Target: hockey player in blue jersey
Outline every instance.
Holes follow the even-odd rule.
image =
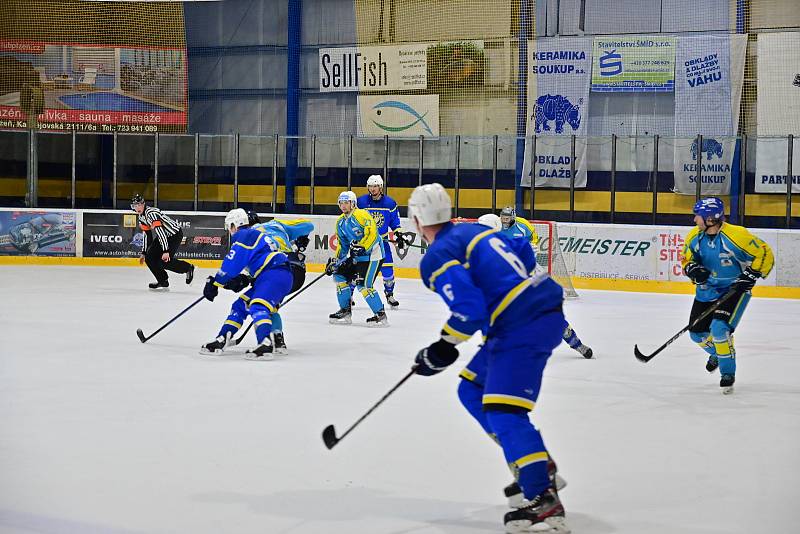
[[[307,219],[288,220],[284,219],[273,219],[265,223],[261,223],[258,214],[253,211],[247,211],[249,226],[265,233],[277,244],[280,251],[286,254],[293,279],[290,294],[296,291],[304,284],[306,271],[304,252],[310,241],[308,236],[314,229],[313,223]],[[248,306],[251,296],[246,292],[240,294],[232,306],[228,317],[223,325],[216,339],[201,347],[201,354],[219,354],[232,343],[232,338],[242,326],[249,313]],[[271,335],[275,354],[288,354],[280,313],[276,311],[271,316],[272,324]],[[243,273],[237,282],[230,284],[239,287],[239,282],[249,284],[253,280]]]
[[[724,204],[720,198],[710,197],[699,200],[693,208],[695,227],[686,235],[682,262],[684,274],[697,286],[695,298],[690,315],[690,323],[731,290],[735,293],[728,298],[710,315],[690,329],[690,336],[708,355],[706,370],[713,373],[718,367],[721,374],[720,385],[724,394],[732,392],[735,379],[736,365],[733,333],[738,324],[751,297],[751,291],[757,280],[767,276],[774,266],[774,256],[769,246],[745,228],[727,223],[724,219]]]
[[[334,257],[330,258],[326,267],[326,272],[333,275],[337,291],[337,298],[340,309],[329,316],[331,324],[352,324],[351,300],[352,292],[350,284],[353,280],[357,288],[375,315],[367,319],[368,326],[386,326],[388,323],[383,303],[373,287],[374,281],[383,258],[383,249],[374,219],[367,211],[357,207],[357,196],[351,191],[345,191],[338,196],[338,204],[342,213],[336,222],[336,230],[338,242]]]
[[[270,336],[272,328],[272,317],[285,297],[291,291],[293,279],[287,255],[280,251],[279,245],[266,233],[251,226],[247,212],[239,207],[229,212],[225,220],[225,226],[231,236],[231,247],[216,275],[208,278],[203,293],[209,301],[213,301],[217,295],[220,286],[238,293],[252,282],[253,287],[244,293],[244,300],[255,327],[258,345],[255,349],[247,351],[245,358],[253,360],[273,360],[273,346]],[[216,341],[222,344],[219,348],[230,342],[231,334],[240,328],[242,319],[233,306],[231,314],[224,324]]]
[[[512,206],[506,206],[501,212],[500,216],[493,214],[486,214],[478,218],[479,223],[491,227],[512,238],[519,239],[529,242],[535,253],[538,252],[539,237],[533,225],[525,219],[516,216],[516,209]],[[564,341],[587,360],[593,358],[593,351],[589,346],[584,344],[569,323],[562,335]],[[546,270],[537,263],[536,270]]]
[[[368,194],[358,197],[358,207],[369,212],[375,221],[380,236],[384,254],[384,259],[380,269],[387,303],[392,307],[398,307],[399,303],[394,296],[395,281],[392,249],[389,240],[389,232],[393,230],[395,241],[404,241],[404,237],[400,227],[400,221],[398,207],[396,201],[384,193],[384,181],[380,175],[371,175],[367,181]]]
[[[565,532],[564,509],[548,470],[549,455],[539,432],[527,418],[538,397],[544,368],[552,351],[560,342],[566,323],[561,308],[564,290],[545,273],[530,274],[535,268],[535,256],[527,242],[517,239],[509,239],[494,229],[476,224],[452,224],[450,198],[439,183],[417,186],[409,199],[409,218],[430,246],[422,260],[420,269],[423,283],[442,297],[452,313],[442,328],[440,339],[419,351],[415,359],[416,373],[427,377],[442,371],[456,360],[459,354],[456,345],[468,339],[477,331],[485,330],[486,343],[467,365],[470,371],[459,386],[459,398],[466,409],[501,446],[507,463],[515,470],[526,501],[521,508],[508,512],[504,519],[507,532],[526,532],[535,525]]]

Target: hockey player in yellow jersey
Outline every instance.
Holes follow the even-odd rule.
[[[727,223],[724,217],[724,204],[720,198],[712,197],[702,199],[696,203],[693,210],[695,226],[685,238],[682,263],[684,273],[696,286],[696,294],[690,315],[690,323],[724,296],[731,292],[715,311],[690,329],[690,336],[709,355],[706,365],[706,370],[713,373],[718,367],[721,375],[720,386],[725,394],[732,392],[735,379],[736,365],[733,333],[738,324],[751,297],[750,292],[759,278],[767,277],[774,265],[774,256],[769,246],[745,228]]]

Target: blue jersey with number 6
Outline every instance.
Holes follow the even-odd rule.
[[[223,285],[232,278],[246,269],[252,277],[257,278],[264,269],[278,267],[287,264],[288,259],[286,255],[279,250],[279,246],[268,235],[256,228],[248,227],[241,227],[231,238],[231,247],[229,252],[225,257],[220,269],[215,276],[215,280],[219,285]]]
[[[478,224],[460,224],[446,223],[424,255],[420,268],[423,282],[444,299],[452,314],[442,329],[449,335],[464,340],[480,329],[485,329],[490,335],[518,327],[541,313],[560,309],[563,298],[563,289],[545,273],[530,275],[535,266],[535,256],[528,240],[510,238],[494,229]]]

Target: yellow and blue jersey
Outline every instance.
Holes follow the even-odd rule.
[[[264,270],[283,266],[287,264],[288,258],[280,249],[279,245],[269,236],[257,228],[249,227],[241,227],[231,238],[231,247],[229,252],[224,258],[220,269],[216,274],[214,278],[216,285],[222,286],[231,279],[246,270],[252,277],[257,278]]]
[[[277,218],[265,223],[254,225],[255,228],[263,232],[272,238],[279,246],[280,251],[286,253],[293,252],[292,243],[299,237],[308,235],[313,231],[314,227],[313,223],[307,219],[286,220]]]
[[[359,208],[364,209],[369,212],[375,221],[379,234],[382,239],[388,239],[389,230],[396,230],[400,228],[399,210],[396,201],[384,194],[378,200],[374,200],[369,193],[358,198],[357,203]]]
[[[724,294],[735,280],[748,266],[766,277],[774,266],[774,257],[771,249],[766,243],[749,232],[746,228],[723,222],[717,235],[708,235],[695,226],[686,236],[682,262],[683,268],[690,262],[699,263],[711,271],[711,275],[706,283],[696,286],[696,297],[697,301],[706,302],[716,300]]]
[[[532,245],[537,245],[539,241],[539,237],[535,230],[535,227],[527,220],[521,217],[516,217],[514,224],[512,224],[507,228],[501,230],[502,233],[512,238],[526,238]]]
[[[357,257],[355,261],[374,261],[383,259],[384,255],[382,243],[380,239],[375,221],[366,210],[356,208],[349,215],[341,214],[336,222],[336,228],[338,243],[335,256],[340,259],[346,257],[352,242],[366,249],[366,255]]]
[[[507,331],[527,322],[539,312],[560,309],[563,298],[563,289],[545,273],[530,275],[535,267],[535,255],[527,240],[510,238],[496,230],[479,224],[460,224],[446,223],[424,255],[420,268],[423,281],[430,289],[440,295],[448,305],[452,314],[442,329],[444,334],[459,341],[469,339],[474,332],[483,329],[491,336],[493,332]]]

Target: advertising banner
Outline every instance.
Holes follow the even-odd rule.
[[[788,137],[759,137],[756,142],[756,148],[757,152],[755,189],[755,193],[786,193],[787,189],[788,155]],[[792,193],[800,193],[800,137],[795,137],[793,144],[792,175]]]
[[[797,135],[800,124],[800,53],[800,32],[779,32],[758,34],[757,90],[758,88],[757,111],[758,118],[757,131],[758,136],[785,136],[791,134]]]
[[[319,48],[319,92],[416,90],[427,88],[427,59],[426,52],[429,44],[417,44],[331,48]]]
[[[486,69],[486,57],[483,40],[467,40],[461,41],[354,47],[324,48],[319,50],[319,92],[352,92],[426,90],[431,92],[462,87],[476,87],[484,85]]]
[[[359,119],[358,126],[358,135],[366,137],[382,137],[386,135],[393,137],[439,137],[439,95],[383,95],[379,96],[359,95],[358,100]]]
[[[132,213],[114,212],[85,212],[83,216],[83,257],[138,257],[142,249],[145,233],[138,227],[136,215]],[[180,224],[184,238],[176,256],[181,259],[221,260],[229,249],[229,239],[224,227],[224,215],[168,214]]]
[[[746,35],[727,36],[682,36],[678,38],[676,51],[675,124],[676,136],[686,139],[676,139],[674,152],[675,192],[694,195],[698,160],[702,161],[701,173],[702,177],[701,192],[705,195],[729,195],[732,178],[738,177],[738,167],[734,165],[734,157],[745,62]],[[696,134],[703,134],[702,147],[697,146]]]
[[[786,192],[788,169],[788,134],[797,136],[800,123],[800,56],[797,52],[800,48],[800,35],[796,32],[781,32],[779,33],[758,34],[758,102],[757,106],[758,120],[757,132],[759,137],[757,144],[755,192],[759,193],[764,192]],[[800,192],[800,142],[796,137],[793,149],[792,192]],[[766,136],[784,136],[781,138],[771,138]]]
[[[586,187],[586,143],[591,57],[591,38],[559,38],[529,41],[528,105],[529,115],[526,128],[526,145],[521,182],[521,186],[530,186],[532,173],[536,175],[535,186],[570,188],[572,165],[571,135],[577,136],[575,154],[575,187]],[[537,136],[535,162],[533,155],[533,135]]]
[[[17,210],[0,211],[0,255],[29,256],[61,256],[76,257],[76,212],[68,211],[40,211],[23,209]]]
[[[576,255],[574,277],[619,280],[672,281],[687,282],[687,278],[682,274],[681,261],[686,236],[692,228],[675,226],[660,227],[643,225],[614,225],[559,223],[558,228],[560,245],[565,256]],[[751,230],[754,234],[765,241],[779,259],[781,253],[778,249],[778,230]],[[797,283],[777,279],[780,269],[773,269],[769,276],[758,285],[776,285],[776,280],[790,286]]]
[[[28,41],[0,40],[0,128],[20,129],[28,127],[28,116],[36,115],[37,125],[41,130],[102,132],[166,132],[181,133],[186,131],[188,101],[186,48],[140,48],[62,44]]]
[[[675,67],[675,37],[663,37],[647,35],[623,36],[599,37],[594,38],[591,90],[597,92],[670,92],[674,91]]]

